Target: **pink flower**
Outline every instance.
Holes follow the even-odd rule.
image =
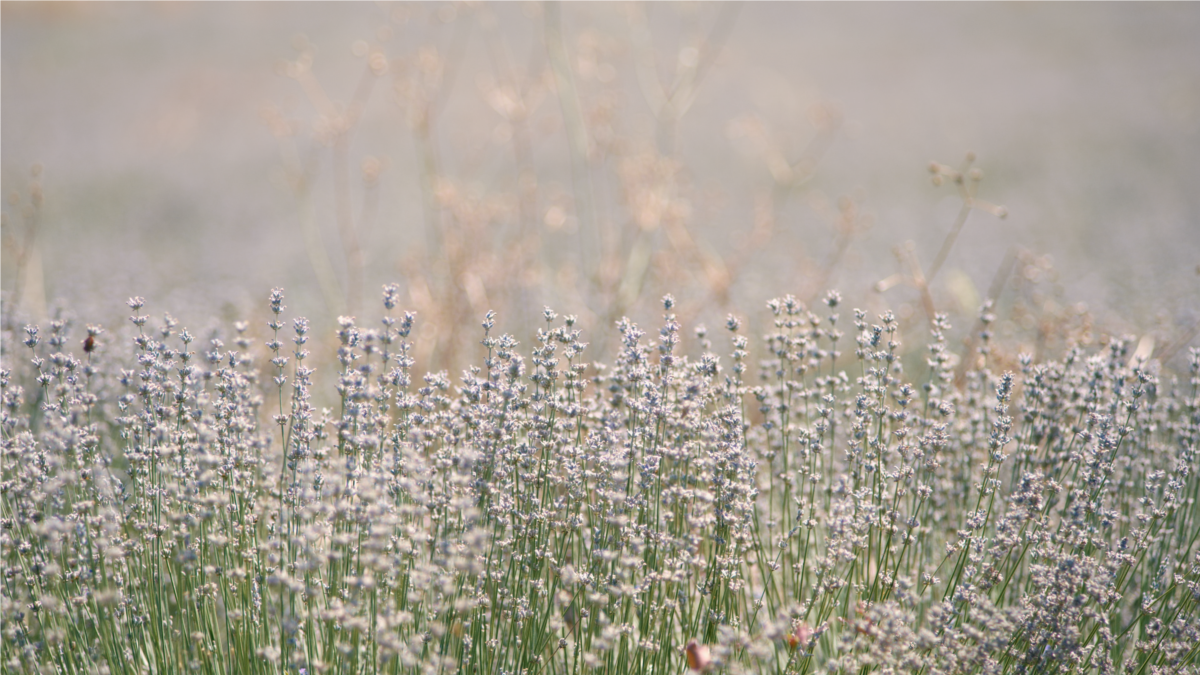
[[[787,641],[791,650],[800,647],[806,649],[815,634],[813,630],[806,622],[802,622],[795,626],[791,634],[787,636]]]
[[[709,647],[699,643],[694,638],[687,643],[685,649],[688,667],[693,671],[698,672],[702,672],[708,669],[712,662],[711,653]]]

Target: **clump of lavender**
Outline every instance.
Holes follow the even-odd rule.
[[[770,329],[755,338],[731,315],[725,341],[696,326],[688,341],[669,295],[657,330],[618,321],[619,349],[607,366],[593,360],[574,318],[547,309],[530,345],[498,331],[495,313],[484,316],[477,363],[457,376],[423,372],[412,356],[417,317],[398,309],[399,288],[384,287],[382,321],[342,317],[334,337],[333,393],[317,392],[309,322],[287,315],[282,289],[271,292],[269,320],[197,337],[133,297],[128,328],[78,330],[71,319],[5,330],[0,375],[3,451],[0,539],[3,564],[1,669],[5,672],[411,673],[816,673],[1174,673],[1200,670],[1200,490],[1196,452],[1200,434],[1200,351],[1193,351],[1189,374],[1168,377],[1115,339],[1097,353],[1073,347],[1058,360],[1019,359],[1019,372],[994,372],[987,307],[971,354],[952,353],[945,316],[934,317],[926,363],[905,373],[899,325],[892,313],[843,319],[836,292],[812,310],[791,296],[769,301]]]

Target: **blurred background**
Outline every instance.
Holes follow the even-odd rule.
[[[64,311],[82,321],[120,323],[128,296],[146,296],[150,314],[169,311],[191,327],[250,318],[261,332],[270,288],[285,287],[290,316],[306,315],[326,334],[339,314],[378,326],[380,285],[400,283],[402,309],[418,312],[417,357],[431,367],[455,368],[478,352],[479,321],[490,308],[499,311],[498,328],[528,340],[546,306],[576,315],[602,360],[610,359],[612,322],[624,313],[655,325],[663,293],[674,293],[688,332],[699,321],[717,329],[729,312],[762,323],[766,299],[791,292],[811,306],[836,287],[849,307],[897,310],[913,348],[924,344],[930,312],[947,312],[967,332],[984,298],[995,297],[999,336],[1018,350],[1052,353],[1067,344],[1129,333],[1140,352],[1180,363],[1200,321],[1200,4],[536,3],[2,3],[3,290],[8,321],[38,320]]]

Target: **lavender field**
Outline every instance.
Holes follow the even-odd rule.
[[[0,348],[0,670],[6,673],[1200,673],[1200,198],[1192,187],[1200,178],[1200,13],[1193,5],[85,3],[2,3],[3,188]]]

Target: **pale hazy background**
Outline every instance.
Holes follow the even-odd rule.
[[[34,163],[45,196],[36,236],[47,308],[65,302],[78,314],[118,314],[127,296],[146,295],[154,312],[217,312],[230,319],[264,307],[268,288],[285,285],[294,310],[325,321],[339,309],[323,294],[301,234],[302,212],[311,216],[343,288],[347,271],[335,212],[332,150],[321,144],[321,113],[287,64],[309,58],[315,80],[336,107],[348,105],[361,81],[376,77],[347,150],[353,215],[364,253],[365,295],[373,316],[379,284],[399,280],[413,305],[412,279],[430,246],[419,147],[412,122],[414,82],[437,77],[437,119],[429,138],[446,185],[480,203],[522,191],[513,137],[497,87],[510,79],[530,92],[526,122],[541,275],[525,279],[518,306],[539,312],[543,303],[603,320],[602,294],[581,291],[589,272],[572,272],[579,244],[630,228],[623,161],[643,153],[675,161],[672,188],[685,206],[686,230],[707,255],[725,256],[745,242],[773,193],[772,156],[796,161],[830,115],[841,117],[811,179],[777,204],[770,241],[747,253],[716,312],[756,313],[768,297],[802,290],[836,245],[835,204],[845,194],[867,215],[827,280],[852,301],[915,310],[917,293],[903,284],[878,295],[873,285],[902,269],[891,249],[909,240],[927,267],[960,208],[956,190],[930,184],[929,161],[958,165],[971,150],[984,174],[978,197],[1007,207],[1007,219],[974,212],[933,287],[940,309],[963,311],[988,288],[1010,249],[1025,252],[1016,274],[1046,273],[1045,298],[1092,312],[1117,331],[1159,331],[1159,344],[1187,335],[1200,310],[1200,4],[744,3],[734,10],[715,4],[569,4],[561,7],[563,40],[592,149],[594,232],[583,232],[563,112],[547,55],[545,7],[539,4],[165,3],[2,3],[2,176],[7,215],[3,283],[10,292],[15,282],[14,245]],[[710,55],[702,45],[717,45],[674,136],[663,140],[652,104],[654,86],[639,81],[636,65],[652,58],[650,77],[666,81]],[[298,197],[285,164],[289,147],[312,161],[308,204]],[[707,302],[692,286],[708,271],[659,275],[675,294]],[[459,276],[446,283],[472,297],[469,314],[497,288]],[[680,247],[659,236],[651,274]],[[373,53],[382,54],[388,71],[363,78]],[[382,166],[374,188],[363,182],[363,161]],[[621,235],[613,259],[625,260],[634,235]],[[282,142],[272,133],[271,120],[292,124]],[[650,308],[651,283],[636,302]],[[727,37],[713,25],[733,19]]]

